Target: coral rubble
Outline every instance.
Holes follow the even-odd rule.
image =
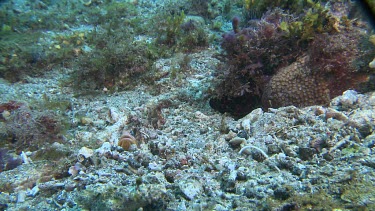
[[[375,89],[375,76],[371,62],[375,56],[375,38],[367,24],[352,12],[352,1],[346,0],[187,0],[122,0],[71,0],[49,1],[0,0],[0,21],[3,25],[0,31],[0,78],[0,115],[0,210],[146,210],[375,210],[375,92],[366,92]],[[232,114],[222,114],[211,108]],[[21,38],[28,42],[19,42]]]

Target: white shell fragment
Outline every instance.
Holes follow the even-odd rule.
[[[369,64],[370,69],[371,68],[375,68],[375,57]]]
[[[32,160],[28,157],[26,153],[22,151],[21,153],[21,157],[24,164],[28,164],[32,163]]]
[[[92,156],[93,154],[93,150],[89,148],[85,147],[82,147],[79,151],[78,155],[79,157],[79,161],[81,156],[82,156],[87,159],[88,158]]]

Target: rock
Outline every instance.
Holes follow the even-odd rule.
[[[356,91],[352,90],[348,90],[344,92],[343,95],[337,97],[332,100],[331,105],[339,109],[340,110],[346,110],[354,108],[358,101],[358,94]]]
[[[274,197],[279,200],[285,200],[291,197],[292,195],[292,190],[290,188],[284,187],[279,187],[274,190]]]
[[[92,156],[94,151],[92,149],[85,147],[83,147],[79,150],[78,155],[81,156],[82,156],[86,159]]]
[[[99,155],[102,155],[108,153],[106,152],[111,152],[111,144],[108,142],[104,142],[101,147],[95,150],[95,152],[99,153]]]
[[[93,119],[92,119],[88,117],[82,117],[80,121],[82,123],[80,124],[87,125],[91,125],[93,123]]]
[[[114,123],[119,121],[120,119],[120,114],[118,110],[116,109],[118,108],[115,108],[111,107],[108,112],[108,114],[109,122]]]
[[[352,90],[348,90],[346,91],[345,91],[341,97],[341,99],[340,101],[343,107],[347,107],[348,108],[352,107],[356,102],[357,104],[358,98],[358,93],[356,91]]]
[[[312,159],[314,154],[316,154],[316,149],[312,148],[304,147],[300,147],[298,152],[299,156],[302,160],[310,160]]]
[[[375,118],[374,120],[375,112],[372,110],[357,110],[353,112],[349,117],[348,125],[358,129],[358,130],[364,138],[365,137],[369,135],[373,132],[375,123]]]
[[[327,108],[325,114],[326,119],[327,119],[331,118],[339,120],[343,122],[346,122],[348,119],[348,117],[344,114],[343,113],[331,108]]]
[[[26,192],[24,191],[20,191],[17,196],[17,203],[20,203],[25,202],[26,196]]]
[[[37,185],[35,186],[30,190],[27,192],[27,195],[33,197],[34,197],[38,194],[39,190],[39,188]]]
[[[267,150],[269,154],[275,154],[281,152],[281,150],[277,144],[271,144],[267,145]]]
[[[241,125],[243,129],[248,133],[246,134],[251,134],[251,123],[253,123],[257,121],[263,114],[264,113],[262,109],[260,108],[254,110],[249,114],[247,115],[243,118],[242,119]]]
[[[248,135],[245,130],[240,130],[237,135],[238,137],[246,139],[248,138]]]
[[[162,165],[155,163],[149,163],[148,166],[149,169],[153,171],[162,171],[163,167]]]
[[[182,191],[187,199],[192,200],[198,195],[201,194],[203,189],[201,183],[195,180],[189,179],[191,180],[183,180],[179,185],[180,190]]]
[[[21,158],[24,164],[28,164],[32,163],[32,160],[28,157],[26,153],[22,151],[20,157],[21,155]]]
[[[242,143],[246,142],[246,139],[245,138],[235,137],[229,141],[229,143],[232,147],[236,148],[240,146]]]
[[[79,172],[79,170],[74,167],[76,166],[71,166],[68,171],[69,174],[73,176],[76,176]]]
[[[61,194],[59,194],[55,197],[55,201],[59,204],[61,204],[61,205],[65,203],[67,199],[67,192],[64,190],[59,193]]]
[[[2,112],[2,116],[5,120],[9,120],[10,118],[11,113],[9,111],[5,110]]]

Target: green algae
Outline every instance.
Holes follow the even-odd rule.
[[[178,11],[175,4],[167,4],[166,8],[150,17],[143,16],[139,13],[140,8],[136,3],[114,1],[94,2],[87,4],[77,1],[61,1],[57,2],[48,1],[44,2],[34,2],[29,5],[23,5],[17,15],[9,3],[0,9],[0,18],[3,22],[1,33],[3,36],[1,44],[0,61],[0,76],[12,82],[23,80],[25,77],[41,75],[54,67],[67,67],[74,70],[69,79],[64,79],[62,85],[71,86],[77,90],[100,90],[105,87],[111,91],[131,88],[140,83],[149,82],[148,78],[142,80],[142,75],[148,72],[156,59],[170,56],[177,52],[184,52],[207,46],[209,39],[203,23],[199,23],[187,18],[183,11],[170,14],[173,10]],[[93,24],[99,26],[92,29],[73,30],[72,27],[81,26],[85,24]],[[41,32],[46,29],[53,31],[53,35]],[[35,9],[31,14],[22,10]],[[183,29],[182,24],[186,24],[187,28]],[[68,6],[69,12],[64,11]],[[56,18],[48,18],[52,16]]]

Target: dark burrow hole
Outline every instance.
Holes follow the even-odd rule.
[[[210,106],[215,110],[219,111],[221,113],[227,113],[231,116],[237,120],[245,116],[253,110],[262,107],[261,101],[261,97],[255,96],[249,93],[245,93],[244,95],[237,97],[230,97],[226,96],[219,98],[211,98],[209,102]]]

